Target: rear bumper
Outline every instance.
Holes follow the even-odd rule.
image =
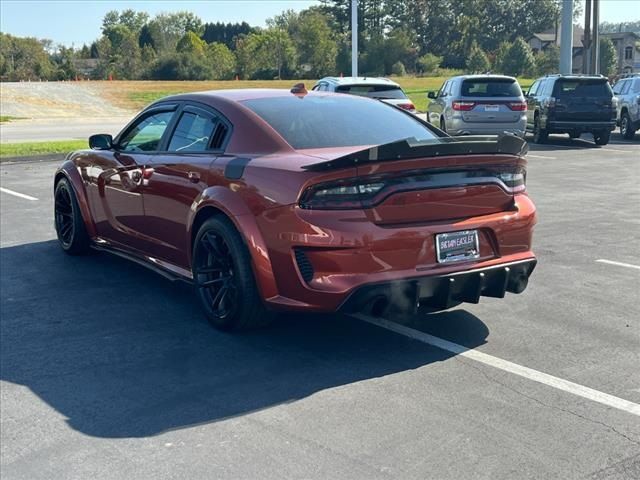
[[[347,301],[363,288],[382,285],[395,289],[397,285],[412,284],[418,279],[449,277],[458,273],[490,271],[480,291],[480,295],[502,295],[510,289],[505,286],[496,290],[492,287],[495,279],[494,267],[500,269],[506,265],[532,261],[535,257],[531,249],[533,229],[536,222],[535,207],[527,195],[517,195],[512,209],[480,216],[410,225],[379,226],[373,224],[365,211],[349,210],[341,211],[304,210],[291,206],[270,210],[267,215],[258,217],[258,226],[264,237],[273,272],[273,289],[278,293],[273,296],[263,296],[265,303],[274,310],[333,312],[345,307]],[[436,261],[435,236],[440,233],[462,230],[478,230],[480,243],[479,248],[480,257],[472,262],[448,263],[443,264]],[[456,287],[452,291],[452,301],[459,302],[459,298],[475,299]],[[428,298],[428,283],[432,280],[424,280],[420,296]],[[263,253],[256,251],[255,257]]]
[[[481,296],[503,298],[506,292],[519,294],[525,290],[528,283],[528,279],[537,264],[535,257],[526,260],[447,274],[426,276],[396,281],[365,285],[355,289],[339,309],[350,314],[364,312],[380,315],[389,310],[413,313],[424,307],[431,309],[445,309],[462,302],[471,303],[478,303]]]
[[[548,121],[545,128],[550,132],[554,132],[565,133],[574,131],[589,132],[601,131],[604,130],[613,131],[617,125],[614,119],[610,121],[602,122],[567,121]]]
[[[522,116],[517,122],[468,122],[463,120],[461,116],[455,116],[447,120],[446,128],[449,135],[498,135],[507,132],[523,137],[525,133],[526,125],[526,117]]]

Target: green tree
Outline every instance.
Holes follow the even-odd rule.
[[[509,49],[505,58],[504,58],[502,66],[505,74],[517,76],[529,75],[534,76],[536,67],[535,58],[529,45],[524,40],[522,37],[518,37]]]
[[[419,72],[426,75],[434,73],[440,66],[444,58],[430,53],[427,53],[418,58],[417,62],[418,66]]]
[[[155,80],[207,80],[212,78],[213,74],[211,67],[205,56],[201,57],[188,53],[174,53],[158,58],[150,70],[149,77]]]
[[[291,39],[286,31],[277,27],[272,27],[257,33],[251,33],[241,38],[237,43],[238,73],[244,78],[266,79],[281,78],[284,71],[293,71],[295,67],[296,50]]]
[[[178,42],[175,50],[179,53],[187,53],[192,54],[198,56],[204,56],[205,52],[206,44],[197,34],[189,30]]]
[[[203,25],[201,20],[191,12],[184,12],[166,13],[162,13],[155,16],[152,20],[147,23],[148,31],[144,34],[151,38],[145,42],[151,43],[159,54],[168,54],[175,51],[178,41],[189,31],[196,33],[199,37],[203,32]]]
[[[50,59],[45,47],[50,47],[50,41],[44,41],[33,38],[24,38],[16,37],[6,34],[0,32],[0,55],[4,61],[1,62],[0,76],[11,81],[57,79],[57,68]]]
[[[509,54],[509,51],[511,47],[511,43],[507,42],[502,42],[498,47],[494,54],[492,68],[494,72],[503,73],[505,72],[505,62]]]
[[[333,33],[329,26],[327,16],[316,10],[303,11],[295,21],[290,24],[288,30],[297,48],[298,63],[306,66],[302,75],[312,78],[319,78],[331,74],[335,74],[338,46]]]
[[[537,75],[544,75],[556,73],[559,71],[560,55],[560,48],[556,45],[553,44],[548,46],[545,50],[539,53],[536,57]]]
[[[490,68],[490,63],[485,53],[478,45],[475,41],[472,44],[469,54],[466,61],[466,66],[468,71],[472,73],[482,73],[488,71]]]
[[[392,75],[401,77],[406,75],[406,69],[403,63],[401,62],[396,62],[392,67]]]
[[[599,44],[600,58],[599,69],[599,73],[605,76],[610,76],[616,73],[617,69],[617,55],[616,50],[611,40],[606,37],[600,37]]]
[[[214,42],[207,45],[206,50],[206,56],[211,66],[212,72],[212,77],[217,80],[225,80],[232,79],[236,70],[236,59],[234,53],[223,43]]]

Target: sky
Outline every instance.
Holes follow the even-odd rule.
[[[185,10],[190,11],[197,15],[205,22],[238,22],[245,21],[254,26],[264,26],[266,19],[288,9],[301,10],[320,3],[316,0],[204,0],[198,1],[178,0],[164,1],[160,0],[132,1],[108,0],[97,1],[79,0],[0,0],[0,31],[17,36],[27,36],[50,39],[56,44],[80,47],[84,43],[89,44],[99,37],[102,19],[108,10],[121,10],[129,8],[148,12],[152,16],[158,13]],[[601,21],[617,22],[639,20],[638,0],[601,0]]]
[[[56,44],[81,47],[83,43],[89,44],[99,37],[103,17],[108,11],[130,9],[147,12],[151,17],[160,12],[190,11],[198,16],[205,22],[246,22],[253,26],[264,26],[266,19],[278,14],[287,9],[299,11],[320,3],[315,0],[205,0],[198,1],[178,0],[165,1],[161,0],[131,1],[109,0],[94,1],[82,0],[0,0],[0,31],[17,36],[25,36],[50,39]]]

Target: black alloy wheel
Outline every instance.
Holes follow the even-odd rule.
[[[54,222],[57,235],[60,245],[65,252],[74,255],[85,253],[89,248],[91,242],[88,236],[81,213],[72,187],[67,179],[63,177],[56,185],[54,193]]]
[[[223,237],[213,232],[205,232],[200,239],[199,260],[195,273],[198,287],[213,315],[223,322],[237,311],[238,305],[238,287],[236,283],[234,262],[228,245]]]
[[[215,216],[206,220],[201,226],[195,239],[193,253],[193,276],[198,297],[210,323],[217,328],[226,331],[246,330],[268,324],[272,318],[272,314],[266,310],[259,295],[248,250],[241,236],[229,220],[220,216]]]

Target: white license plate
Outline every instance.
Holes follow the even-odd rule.
[[[436,250],[437,262],[442,263],[461,261],[479,258],[479,242],[477,229],[461,231],[438,234],[436,236]]]
[[[488,112],[498,112],[499,110],[499,105],[485,105],[484,109]]]

